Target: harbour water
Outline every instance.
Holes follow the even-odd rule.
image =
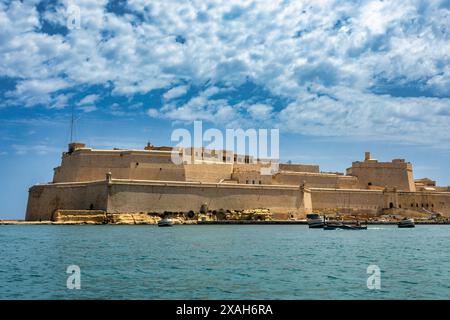
[[[418,226],[413,229],[399,229],[395,226],[371,226],[365,231],[357,231],[309,229],[302,225],[233,225],[175,226],[171,228],[159,228],[155,226],[125,226],[113,225],[91,226],[7,225],[0,227],[0,299],[450,299],[450,226]],[[67,268],[71,265],[80,266],[80,289],[67,289]],[[377,265],[381,271],[381,289],[368,289],[368,265]]]

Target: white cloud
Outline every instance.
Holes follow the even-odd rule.
[[[99,95],[95,94],[85,96],[82,100],[81,99],[78,103],[78,105],[83,106],[81,105],[86,105],[93,104],[99,99]]]
[[[155,118],[159,116],[159,113],[157,109],[151,108],[149,109],[148,109],[147,113],[150,117]]]
[[[264,120],[268,119],[271,115],[273,108],[272,106],[265,104],[255,104],[247,107],[248,111],[255,120]]]
[[[55,103],[58,104],[62,103],[61,98],[56,98],[56,100],[52,98],[51,94],[56,91],[64,89],[69,87],[69,83],[63,79],[55,78],[49,78],[45,79],[35,79],[23,80],[18,83],[14,91],[7,92],[5,95],[7,98],[11,98],[27,107],[40,104],[50,106]]]
[[[189,88],[189,86],[176,86],[178,87],[174,87],[168,91],[163,95],[163,97],[165,100],[169,100],[177,98],[186,94]]]
[[[23,145],[13,144],[12,147],[17,155],[24,155],[31,154],[44,155],[50,153],[57,153],[61,152],[60,148],[55,147],[46,145]]]
[[[81,8],[81,29],[68,30],[67,35],[39,32],[41,26],[35,2],[12,2],[8,5],[0,3],[0,75],[17,79],[17,87],[7,93],[8,104],[30,106],[42,104],[61,109],[68,101],[66,90],[97,85],[110,86],[113,95],[133,96],[161,88],[165,105],[160,110],[152,109],[146,112],[151,116],[186,121],[197,119],[226,124],[262,119],[294,129],[298,122],[311,133],[344,135],[350,132],[368,134],[386,132],[408,139],[420,139],[428,135],[445,136],[448,126],[444,115],[449,108],[450,59],[450,26],[449,11],[441,2],[364,0],[357,3],[353,1],[284,1],[280,0],[252,1],[216,1],[194,0],[187,2],[163,0],[156,1],[128,0],[127,14],[116,14],[107,10],[107,1],[77,0],[76,4]],[[237,102],[214,96],[225,88],[231,91],[249,80],[284,102],[275,107],[260,97],[246,96]],[[70,0],[63,0],[54,12],[41,13],[41,18],[63,28],[66,22],[65,9]],[[78,104],[87,112],[95,110],[96,95],[89,95]],[[186,101],[181,101],[190,87],[208,88]],[[118,116],[132,111],[113,110]],[[250,118],[243,116],[246,111]]]
[[[77,108],[79,109],[86,113],[89,113],[97,110],[97,107],[93,105],[83,105]]]

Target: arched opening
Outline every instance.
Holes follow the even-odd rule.
[[[389,204],[389,208],[394,208],[394,206],[393,202],[390,202]]]
[[[94,208],[94,206],[91,202],[89,209],[89,210],[93,210]]]

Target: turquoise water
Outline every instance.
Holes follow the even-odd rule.
[[[399,229],[394,226],[371,226],[368,231],[316,230],[299,225],[176,226],[172,228],[159,228],[155,226],[73,226],[18,225],[14,226],[0,226],[0,299],[70,299],[74,298],[125,299],[450,299],[450,226],[418,226],[414,229]],[[68,275],[65,269],[70,265],[78,265],[81,270],[81,290],[67,289],[66,282]],[[367,289],[367,266],[378,265],[381,270],[381,290]]]

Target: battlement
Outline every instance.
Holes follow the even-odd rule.
[[[381,162],[371,157],[370,153],[366,151],[364,161],[356,161],[346,170],[346,174],[321,172],[318,165],[282,163],[273,160],[268,162],[260,160],[248,155],[241,155],[229,150],[216,150],[199,147],[177,148],[166,146],[154,146],[149,143],[141,150],[131,149],[127,150],[117,149],[105,150],[88,148],[85,144],[77,142],[69,144],[69,151],[63,154],[61,165],[55,169],[53,183],[94,181],[102,179],[107,172],[111,172],[117,179],[144,180],[190,181],[214,183],[222,181],[227,181],[240,184],[308,185],[312,187],[346,188],[357,189],[381,189],[385,187],[393,187],[406,191],[415,191],[415,185],[412,174],[412,165],[404,159],[394,159],[390,162]],[[275,164],[278,170],[272,174],[266,174],[261,172]],[[179,162],[174,161],[173,155],[178,156]]]
[[[415,185],[413,177],[413,168],[411,163],[404,160],[406,159],[394,159],[390,162],[381,162],[375,159],[372,159],[370,153],[366,151],[364,161],[358,161],[352,162],[352,166],[346,169],[346,175],[354,176],[358,178],[360,188],[383,187],[385,186],[398,188],[399,190],[410,191],[415,191]]]

